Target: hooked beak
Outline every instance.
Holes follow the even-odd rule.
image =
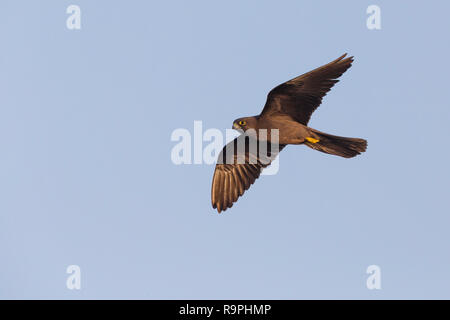
[[[236,123],[233,123],[233,125],[232,129],[241,130],[240,126]]]

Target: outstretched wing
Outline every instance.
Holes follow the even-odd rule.
[[[255,181],[259,177],[262,170],[269,165],[272,161],[285,146],[279,144],[278,148],[270,145],[270,143],[264,142],[266,150],[262,150],[261,146],[258,141],[244,134],[242,134],[226,145],[222,150],[217,161],[212,182],[211,197],[212,205],[219,213],[233,206],[233,205]]]
[[[284,83],[276,87],[269,92],[266,103],[259,117],[265,117],[277,114],[286,114],[290,116],[295,120],[306,126],[312,114],[318,107],[321,103],[323,98],[327,93],[339,80],[337,80],[351,65],[354,57],[344,58],[347,54],[345,54],[335,60],[327,64]]]

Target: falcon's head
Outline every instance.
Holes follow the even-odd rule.
[[[239,118],[234,121],[232,129],[241,130],[245,131],[244,132],[249,129],[255,129],[257,120],[255,117],[242,117],[244,118]]]

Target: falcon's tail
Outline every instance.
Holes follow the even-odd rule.
[[[352,138],[336,136],[328,134],[318,131],[314,129],[310,129],[312,134],[311,133],[311,137],[306,137],[305,145],[313,149],[326,153],[343,157],[347,158],[351,158],[365,151],[367,147],[367,141],[363,139],[357,138]]]

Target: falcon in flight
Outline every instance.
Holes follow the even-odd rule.
[[[351,158],[365,151],[367,146],[367,141],[363,139],[336,136],[321,132],[307,126],[313,112],[318,108],[327,92],[338,82],[338,78],[350,67],[354,58],[344,55],[329,63],[277,86],[269,92],[266,103],[261,113],[256,116],[239,118],[233,122],[233,128],[243,133],[225,146],[219,156],[213,176],[211,195],[212,205],[219,213],[231,207],[255,181],[261,173],[287,144],[298,145],[303,144],[311,148],[322,152],[347,158]],[[268,144],[267,152],[259,152],[262,145]],[[274,141],[278,143],[276,148],[270,149]],[[256,149],[251,146],[256,145]]]

